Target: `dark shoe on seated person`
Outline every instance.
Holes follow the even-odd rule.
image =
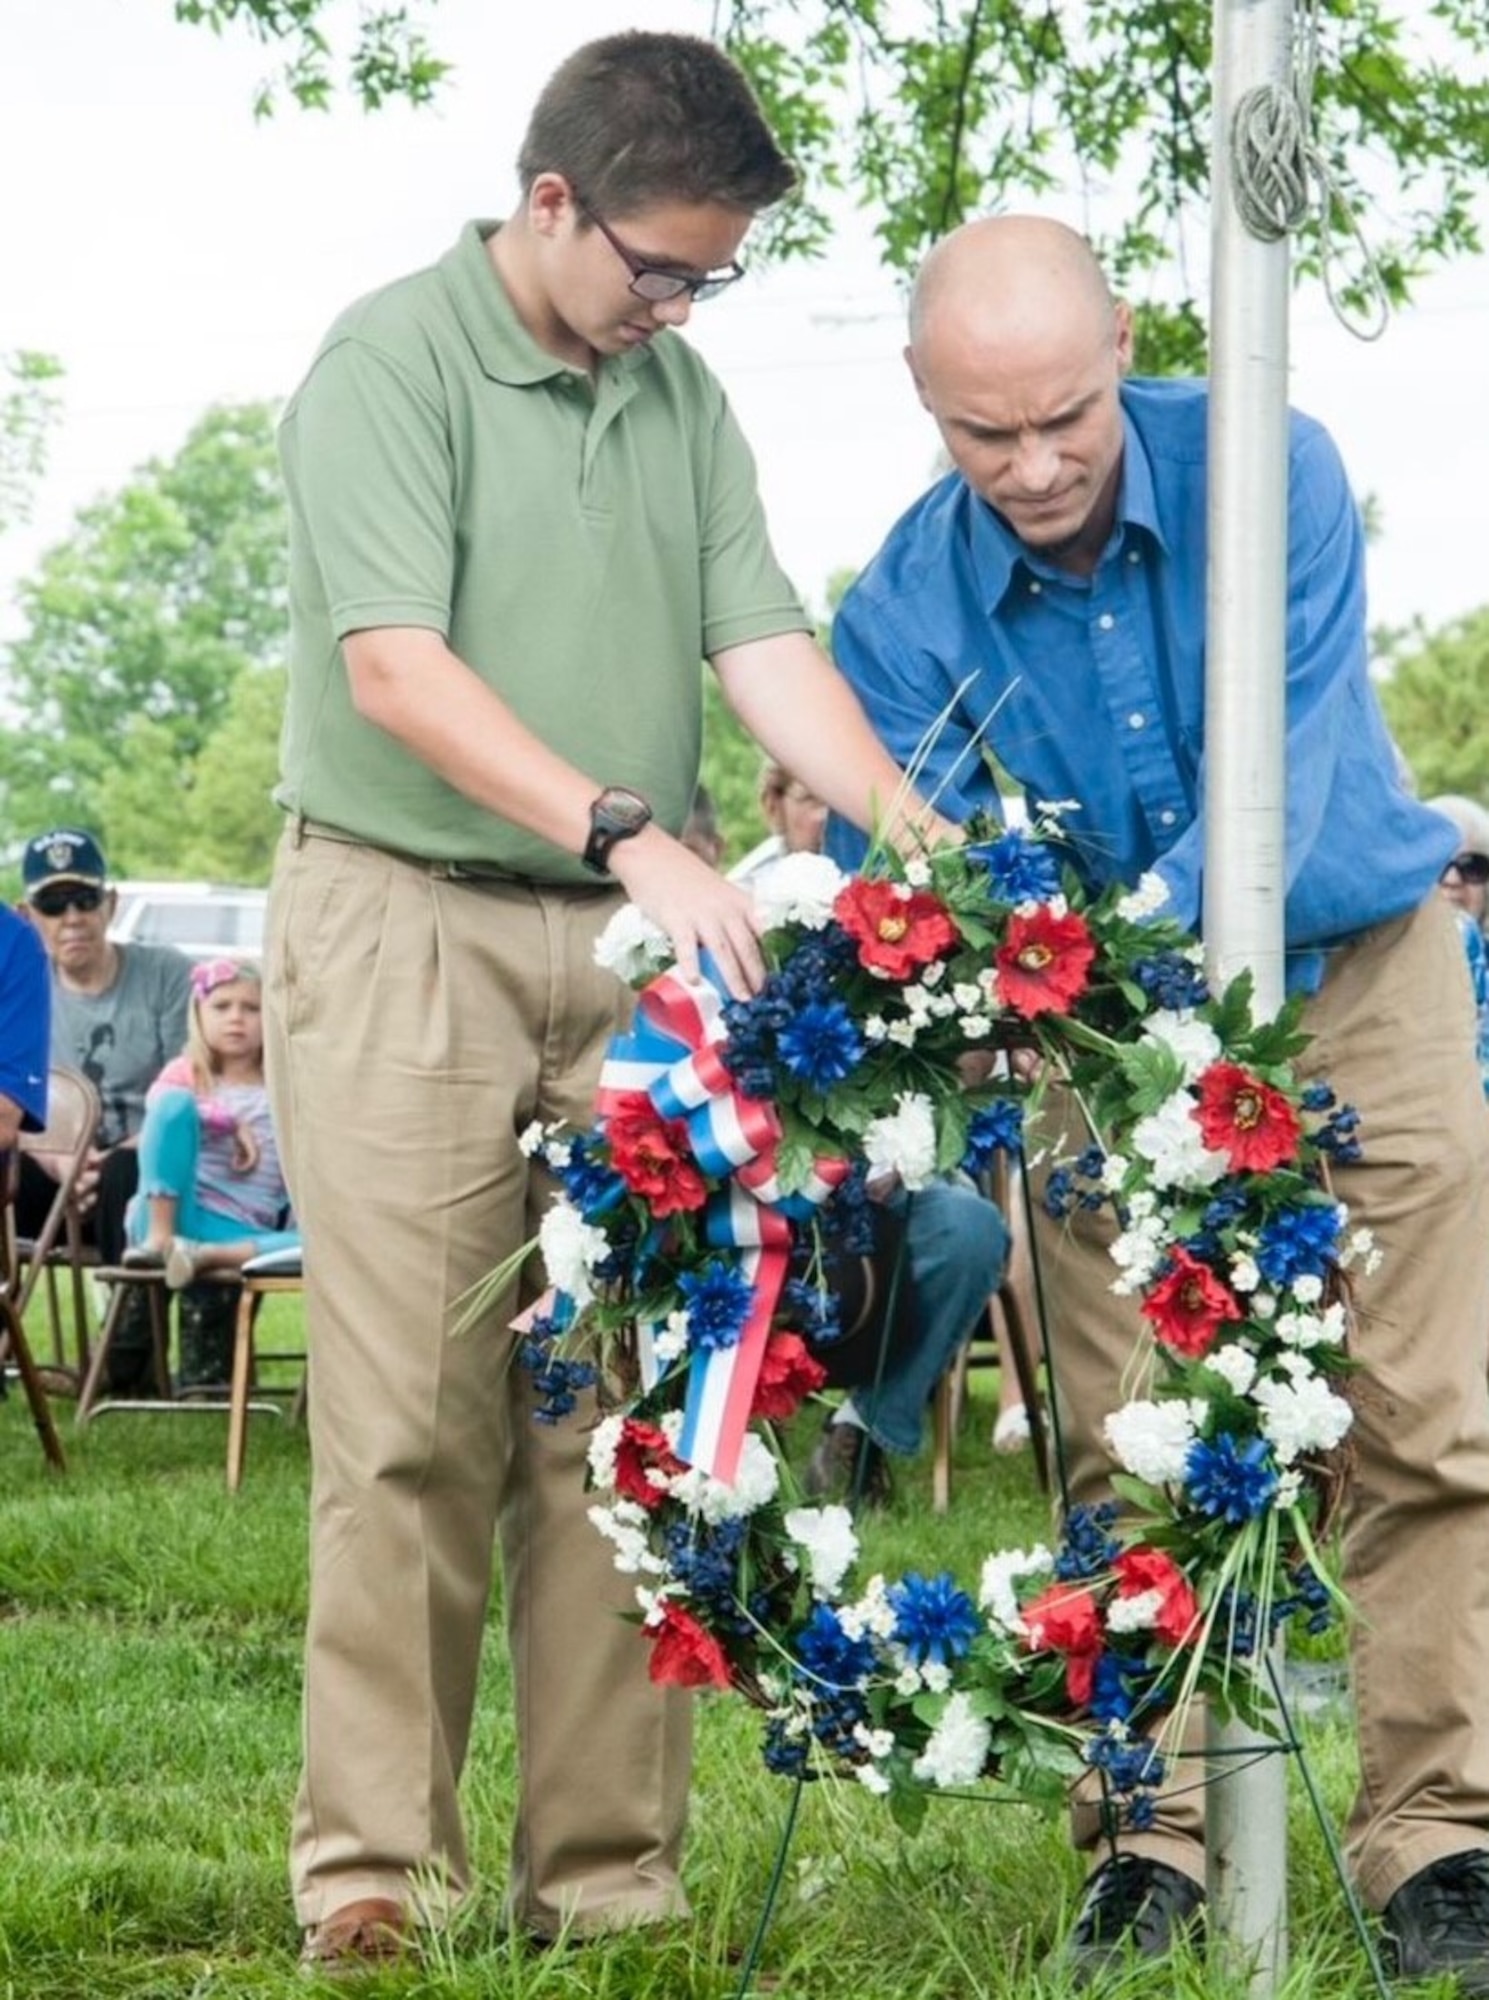
[[[1405,1882],[1388,1901],[1384,1914],[1385,1941],[1399,1977],[1414,1979],[1443,1975],[1454,1976],[1464,1994],[1489,1996],[1489,1852],[1469,1849],[1429,1865]]]
[[[1109,1970],[1119,1970],[1136,1962],[1162,1960],[1184,1939],[1194,1937],[1203,1925],[1205,1889],[1177,1868],[1143,1855],[1123,1853],[1106,1860],[1089,1878],[1074,1926],[1054,1959],[1078,1987],[1093,1983]]]
[[[389,1898],[370,1897],[348,1902],[306,1933],[300,1959],[301,1970],[308,1974],[319,1973],[331,1975],[372,1968],[401,1957],[411,1939],[411,1924],[403,1905]]]
[[[829,1420],[806,1466],[803,1478],[804,1492],[813,1499],[838,1501],[868,1510],[886,1507],[893,1498],[893,1481],[887,1455],[866,1431],[853,1424],[837,1424]]]

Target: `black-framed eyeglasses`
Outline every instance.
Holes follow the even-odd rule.
[[[59,884],[41,887],[29,897],[30,907],[43,916],[52,919],[60,917],[70,908],[83,913],[97,912],[103,902],[105,891],[101,886],[89,884]]]
[[[1456,873],[1462,882],[1478,885],[1489,883],[1489,856],[1475,852],[1466,852],[1455,857],[1443,871],[1445,877],[1451,873]]]
[[[576,205],[601,233],[631,273],[629,291],[650,303],[665,303],[687,295],[694,304],[712,299],[744,276],[744,267],[736,261],[721,269],[697,275],[689,275],[645,261],[620,239],[601,216],[576,190],[572,190]]]

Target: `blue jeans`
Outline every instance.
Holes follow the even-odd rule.
[[[239,1218],[230,1217],[203,1205],[198,1198],[197,1183],[201,1135],[197,1101],[186,1089],[167,1089],[150,1103],[138,1140],[138,1191],[130,1203],[127,1222],[130,1243],[142,1243],[149,1234],[148,1196],[174,1198],[177,1204],[176,1233],[191,1240],[208,1243],[252,1243],[254,1255],[300,1247],[298,1232],[279,1230],[257,1230]]]
[[[910,1456],[920,1448],[925,1408],[934,1388],[962,1345],[971,1337],[1003,1275],[1009,1247],[1009,1231],[1000,1209],[964,1181],[939,1181],[910,1195],[900,1190],[887,1205],[906,1217],[904,1281],[911,1286],[917,1331],[915,1342],[890,1348],[877,1386],[854,1388],[848,1401],[875,1441],[891,1452]]]

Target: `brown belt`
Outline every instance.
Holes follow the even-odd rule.
[[[381,853],[438,879],[478,886],[512,886],[589,895],[614,885],[550,881],[523,875],[484,861],[468,862],[429,858],[365,840],[341,828],[311,819],[302,813],[292,813],[289,822],[290,841],[297,849],[308,839],[328,841]]]

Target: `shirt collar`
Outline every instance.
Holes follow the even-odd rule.
[[[982,581],[985,609],[991,614],[997,610],[1009,588],[1017,565],[1044,577],[1057,578],[1061,572],[1031,555],[995,509],[969,490],[972,504],[971,538],[977,573]],[[1146,449],[1125,405],[1122,413],[1124,440],[1116,518],[1107,549],[1119,548],[1130,529],[1145,531],[1161,546],[1165,546],[1152,470]]]
[[[455,314],[472,345],[484,374],[509,386],[528,386],[576,371],[537,342],[520,320],[508,294],[489,257],[486,244],[501,226],[498,220],[480,219],[466,224],[456,242],[439,261]],[[628,373],[650,360],[649,349],[641,348],[601,360],[599,374]]]

